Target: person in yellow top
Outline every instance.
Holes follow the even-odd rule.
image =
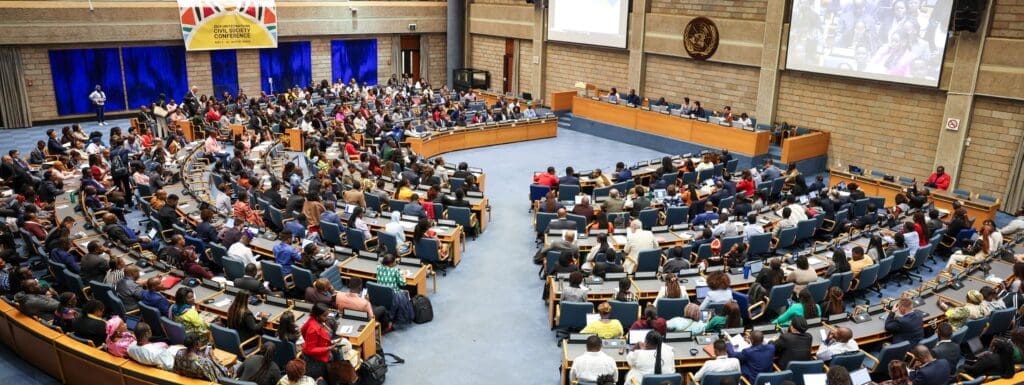
[[[399,182],[398,188],[396,192],[396,199],[403,201],[411,201],[413,194],[413,190],[410,188],[408,180],[403,177]]]
[[[857,246],[852,249],[852,260],[849,262],[851,271],[852,271],[855,277],[858,277],[861,271],[867,267],[875,263],[870,256],[865,255],[864,249],[860,246]]]
[[[601,318],[588,323],[581,333],[586,334],[595,334],[604,339],[615,338],[622,337],[624,333],[622,324],[617,319],[610,319],[611,306],[607,301],[598,306],[597,310]]]
[[[188,333],[200,335],[207,335],[209,327],[199,314],[194,305],[195,300],[194,293],[190,287],[182,286],[175,292],[175,304],[171,306],[170,312],[174,321],[182,324]]]

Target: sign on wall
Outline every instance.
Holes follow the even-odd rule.
[[[264,48],[276,48],[278,35],[276,9],[274,0],[178,0],[181,28],[186,49],[190,51],[229,49]]]

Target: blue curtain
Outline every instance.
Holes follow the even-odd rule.
[[[237,58],[235,50],[216,50],[209,52],[210,56],[214,94],[219,98],[226,91],[235,96],[238,94]]]
[[[58,115],[86,114],[95,111],[88,97],[96,85],[101,85],[107,98],[105,105],[107,111],[118,111],[125,110],[124,93],[119,57],[117,48],[105,48],[101,49],[85,49],[49,50],[49,57]]]
[[[143,105],[148,105],[158,99],[159,94],[165,94],[167,99],[174,98],[180,100],[188,91],[188,81],[184,46],[157,46],[155,47],[128,47],[122,48],[122,54],[124,66],[124,73],[129,109],[137,109]]]
[[[332,67],[332,82],[340,79],[347,84],[350,79],[355,78],[360,84],[365,83],[372,85],[377,85],[377,39],[366,39],[364,40],[332,40],[331,45]]]
[[[311,59],[309,42],[279,42],[277,48],[270,48],[260,49],[260,59],[261,81],[262,90],[269,93],[271,88],[267,78],[273,78],[273,92],[280,92],[285,89],[296,86],[305,87],[311,84]]]

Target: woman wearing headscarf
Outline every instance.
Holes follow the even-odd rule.
[[[130,346],[136,342],[136,337],[132,332],[128,331],[127,324],[120,317],[115,315],[106,322],[106,338],[105,345],[108,352],[118,357],[125,357]]]

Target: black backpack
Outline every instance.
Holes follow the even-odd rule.
[[[362,364],[359,370],[359,385],[380,385],[384,383],[388,369],[385,358],[382,354],[378,353],[365,360]]]
[[[124,158],[123,154],[119,152],[110,156],[111,171],[111,175],[120,177],[127,176],[129,172],[128,166]]]
[[[414,322],[418,324],[426,323],[432,321],[433,317],[432,305],[430,301],[427,297],[421,295],[417,295],[412,298],[412,304],[414,311]]]

